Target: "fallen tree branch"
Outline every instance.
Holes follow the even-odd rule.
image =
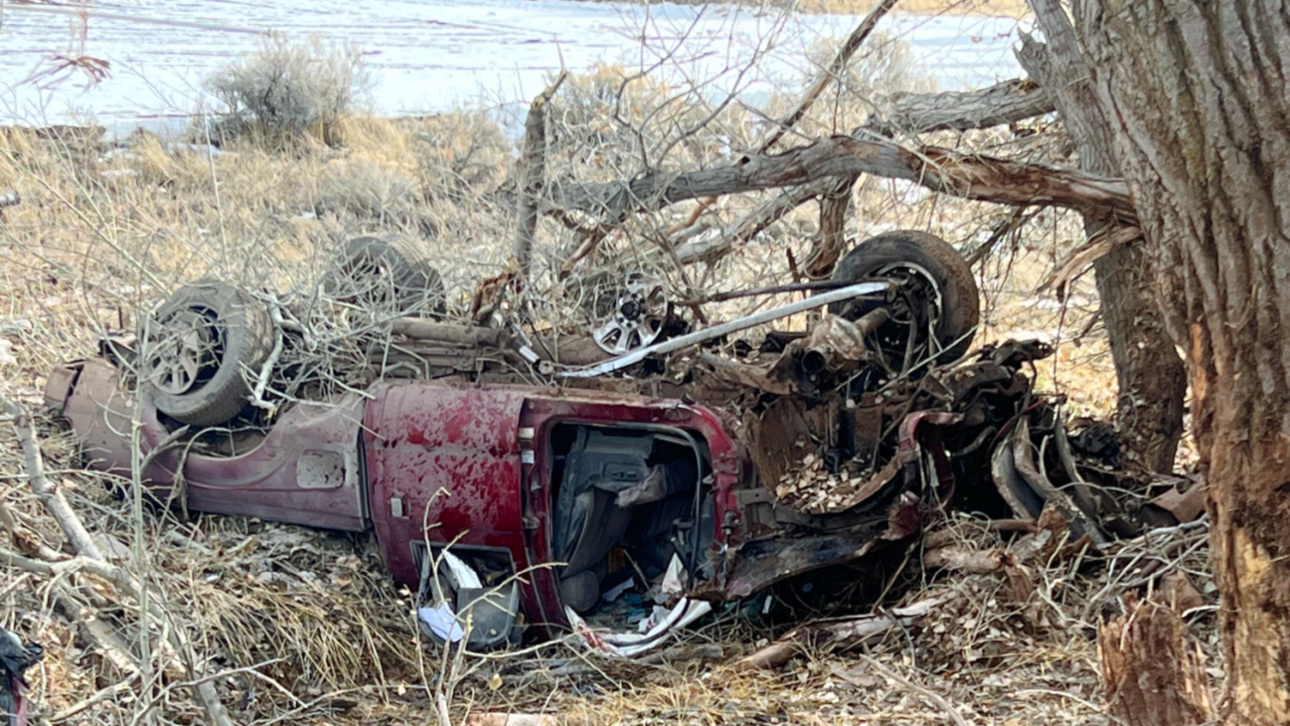
[[[78,556],[66,562],[51,565],[56,574],[63,567],[82,567],[108,580],[126,592],[139,593],[140,587],[134,576],[106,559],[62,494],[45,476],[43,460],[31,421],[25,409],[0,395],[0,408],[13,417],[12,423],[23,451],[27,476],[30,486],[73,544]],[[77,601],[67,584],[57,582],[54,590],[56,603],[70,618],[83,622],[87,633],[113,662],[125,673],[139,672],[139,665],[121,639],[110,627]],[[233,726],[212,682],[203,681],[195,684],[192,690],[194,698],[203,709],[213,726]],[[166,636],[177,652],[189,652],[191,668],[196,661],[183,626],[177,624],[166,629]],[[159,619],[170,619],[154,604],[148,612]]]
[[[104,701],[113,698],[122,692],[130,689],[138,677],[138,672],[127,675],[124,680],[101,689],[89,697],[52,715],[49,719],[50,723],[56,723],[67,720],[87,709]]]
[[[867,174],[909,181],[938,192],[969,199],[1022,206],[1035,205],[1057,206],[1079,210],[1092,216],[1137,219],[1124,180],[1093,175],[1085,172],[980,155],[970,155],[932,146],[912,150],[887,141],[878,141],[835,135],[776,155],[747,154],[733,164],[681,173],[654,170],[633,179],[604,183],[549,184],[553,206],[599,213],[615,218],[632,210],[654,210],[690,199],[813,183],[825,179]]]
[[[826,193],[838,183],[836,179],[826,179],[810,184],[785,189],[782,193],[761,201],[747,215],[726,227],[697,236],[676,247],[677,258],[684,264],[700,261],[715,261],[731,250],[735,245],[750,240],[798,207]]]
[[[93,642],[105,660],[124,677],[137,676],[141,673],[138,662],[123,639],[106,623],[99,618],[96,611],[80,602],[75,598],[70,587],[65,582],[56,582],[52,592],[54,602],[69,620],[74,623],[79,623],[89,641]]]
[[[1099,259],[1123,245],[1128,244],[1142,237],[1141,229],[1133,224],[1129,226],[1107,226],[1071,251],[1050,275],[1039,285],[1038,292],[1062,288],[1068,283],[1081,275]]]
[[[90,535],[59,490],[49,482],[45,474],[43,460],[31,421],[24,409],[6,398],[0,396],[0,407],[13,418],[12,425],[19,439],[29,484],[47,510],[51,513],[77,552],[100,561],[105,559]]]
[[[877,100],[878,111],[870,117],[862,128],[887,137],[898,133],[915,134],[945,130],[962,131],[1004,125],[1055,112],[1055,104],[1048,92],[1030,79],[1011,79],[983,89],[973,91],[924,94],[914,93],[897,93]]]

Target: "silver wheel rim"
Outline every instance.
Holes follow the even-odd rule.
[[[181,310],[162,320],[154,320],[148,339],[146,380],[158,391],[171,395],[181,395],[192,390],[201,375],[203,368],[215,361],[218,335],[212,322],[197,310]]]
[[[666,320],[667,306],[662,286],[637,280],[631,282],[619,296],[608,318],[592,330],[592,337],[596,344],[604,351],[613,355],[622,355],[651,344],[659,338]]]

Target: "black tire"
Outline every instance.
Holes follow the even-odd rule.
[[[143,342],[140,359],[139,380],[151,390],[154,402],[159,411],[182,423],[198,426],[216,426],[230,421],[244,409],[252,391],[248,376],[256,376],[273,348],[274,327],[270,314],[263,304],[244,291],[219,281],[204,280],[181,287],[153,312],[140,337]],[[195,373],[183,380],[166,374],[165,357],[175,355],[183,339],[198,340],[200,353],[192,369]]]
[[[396,234],[382,236],[364,236],[351,239],[345,245],[335,267],[325,282],[325,289],[343,301],[360,306],[383,309],[394,315],[433,317],[441,315],[446,311],[445,289],[440,273],[432,266],[425,250],[411,238]]]
[[[832,279],[839,281],[855,281],[878,278],[896,271],[906,274],[911,271],[930,279],[939,295],[940,302],[934,332],[938,345],[943,351],[936,359],[942,363],[958,359],[970,349],[980,314],[979,290],[969,264],[957,250],[939,237],[921,231],[897,230],[875,236],[856,246],[837,265]],[[851,318],[865,311],[849,310],[850,302],[830,304],[830,312],[836,314],[850,313]]]

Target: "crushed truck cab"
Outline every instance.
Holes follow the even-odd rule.
[[[573,628],[576,613],[594,611],[603,591],[623,581],[605,562],[621,551],[646,578],[664,573],[675,558],[682,565],[682,594],[705,600],[740,598],[791,574],[853,558],[875,542],[874,527],[808,537],[790,537],[770,526],[775,516],[747,519],[744,508],[764,509],[774,501],[756,478],[747,450],[729,433],[735,423],[700,405],[628,394],[430,381],[384,382],[335,402],[293,406],[265,434],[238,439],[226,453],[196,450],[144,395],[138,406],[140,457],[132,461],[130,433],[137,402],[123,384],[123,372],[105,359],[95,358],[56,368],[46,387],[46,402],[68,420],[80,441],[85,464],[128,483],[136,465],[148,490],[158,498],[179,500],[191,511],[250,516],[313,527],[373,533],[394,580],[415,589],[426,585],[428,568],[445,551],[495,580],[512,578],[517,588],[517,621],[553,634]],[[652,468],[672,465],[688,474],[660,498],[620,508],[618,496],[647,477]]]
[[[653,647],[669,629],[703,616],[711,602],[745,598],[791,576],[847,562],[916,534],[951,505],[1033,519],[1052,498],[1079,532],[1102,537],[1094,500],[1069,457],[1036,463],[1033,452],[1053,457],[1062,424],[1025,371],[1052,349],[1038,342],[1004,342],[966,356],[978,319],[978,294],[968,265],[949,244],[919,231],[876,236],[846,255],[830,283],[788,290],[809,295],[733,320],[687,332],[641,327],[642,296],[630,288],[596,346],[627,350],[584,359],[576,340],[533,342],[520,328],[445,322],[441,284],[426,271],[424,317],[395,317],[372,329],[350,384],[327,385],[302,373],[314,336],[287,304],[267,307],[252,293],[211,279],[181,287],[146,318],[139,336],[104,340],[99,356],[55,368],[46,384],[47,403],[71,423],[86,464],[193,511],[258,517],[320,528],[372,533],[393,579],[416,590],[420,622],[431,638],[483,648],[513,643],[525,631],[546,636],[575,631],[592,647],[625,654]],[[382,286],[394,248],[364,237],[355,269],[370,285],[348,287],[354,312],[401,301],[408,289]],[[747,338],[754,327],[792,320],[806,325]],[[783,294],[783,288],[731,294]]]

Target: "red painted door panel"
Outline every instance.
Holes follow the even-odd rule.
[[[510,549],[518,570],[527,568],[523,534],[521,466],[518,437],[519,416],[525,399],[523,390],[424,383],[384,383],[373,388],[374,399],[368,403],[364,440],[373,524],[395,580],[415,586],[418,578],[411,544],[423,540]]]

